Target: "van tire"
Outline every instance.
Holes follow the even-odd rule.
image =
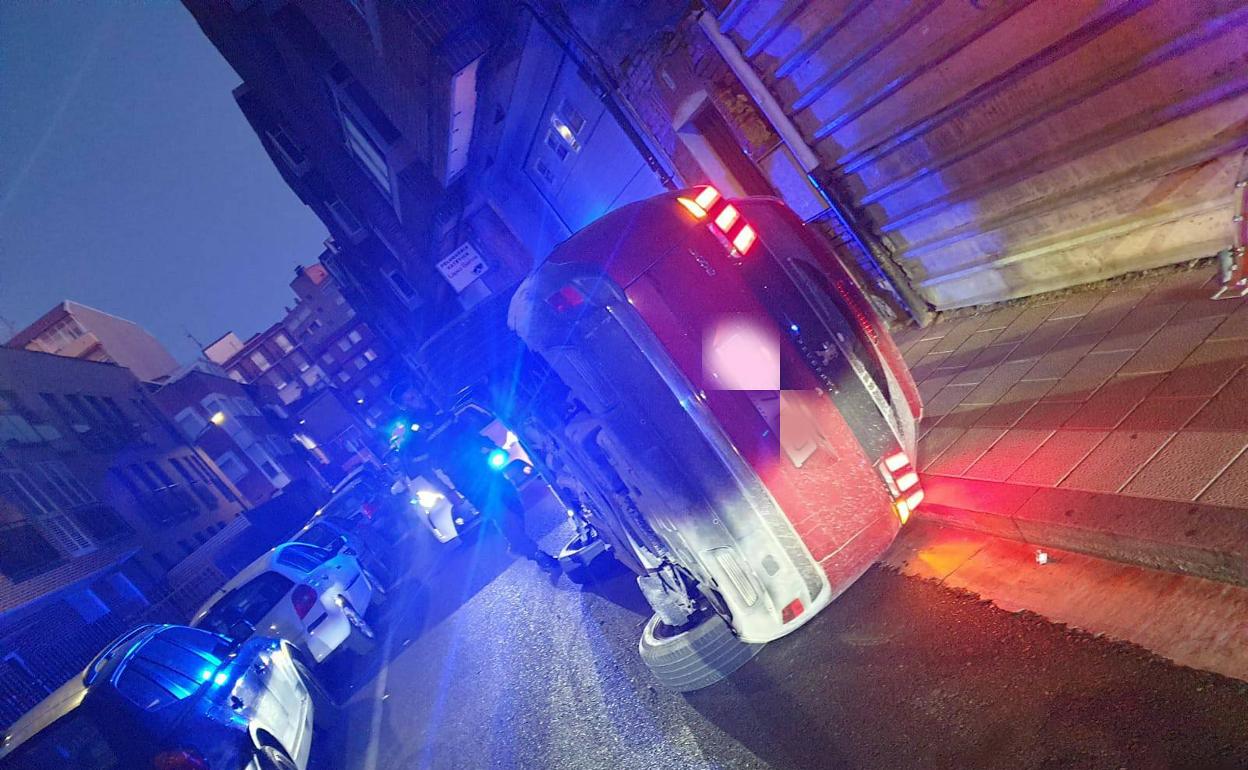
[[[708,687],[726,678],[754,657],[765,645],[746,643],[737,638],[723,618],[709,611],[699,620],[677,630],[665,625],[656,614],[645,625],[639,645],[641,657],[654,676],[665,688],[681,692],[686,692]]]

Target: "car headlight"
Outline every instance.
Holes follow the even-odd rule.
[[[412,501],[427,510],[431,510],[442,500],[446,498],[443,494],[430,490],[420,490],[415,493],[417,497]]]

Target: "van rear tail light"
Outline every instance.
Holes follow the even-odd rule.
[[[884,464],[889,471],[894,473],[909,465],[909,457],[903,452],[899,452],[884,459]]]
[[[897,452],[880,460],[877,468],[884,480],[891,496],[894,510],[901,523],[905,524],[913,512],[922,501],[925,493],[920,486],[920,479],[909,458],[904,452]]]
[[[722,232],[726,233],[733,228],[740,216],[738,211],[733,205],[729,204],[722,208],[715,218],[714,221],[715,226]]]
[[[804,606],[800,599],[795,599],[782,609],[782,615],[781,617],[782,623],[788,623],[801,615],[804,610]]]
[[[742,255],[746,254],[757,238],[754,230],[750,225],[746,224],[737,233],[732,242],[735,249]]]
[[[547,303],[560,313],[576,308],[584,304],[585,298],[583,294],[574,286],[570,285],[566,285],[546,298]]]
[[[698,206],[705,210],[709,210],[719,199],[720,195],[716,188],[708,186],[702,189],[695,198],[694,201]]]
[[[209,765],[202,755],[194,749],[175,749],[162,752],[153,757],[152,763],[155,770],[209,770]]]
[[[682,196],[675,200],[698,220],[710,218],[710,230],[732,256],[739,257],[746,254],[758,238],[757,232],[743,218],[739,209],[726,201],[714,187],[707,186],[702,188],[693,199]]]
[[[296,587],[292,593],[291,599],[294,610],[298,617],[303,620],[317,602],[317,592],[310,586],[303,583]]]
[[[693,215],[696,219],[702,219],[706,217],[707,213],[705,209],[693,200],[683,197],[678,197],[677,202]]]

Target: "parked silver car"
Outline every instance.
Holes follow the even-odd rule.
[[[132,630],[108,645],[82,673],[60,688],[13,724],[0,743],[0,767],[4,770],[128,770],[132,768],[243,768],[250,770],[304,770],[308,765],[317,710],[333,708],[291,644],[274,638],[253,637],[240,643],[200,629],[169,625],[143,625]]]

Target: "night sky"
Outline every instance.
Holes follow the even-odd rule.
[[[296,263],[315,260],[326,235],[321,224],[284,184],[230,96],[239,79],[199,30],[190,14],[178,2],[45,2],[6,0],[0,3],[0,339],[23,327],[64,298],[75,300],[135,321],[157,336],[182,363],[198,355],[185,330],[205,343],[232,329],[244,337],[274,322],[292,298],[288,285]]]

